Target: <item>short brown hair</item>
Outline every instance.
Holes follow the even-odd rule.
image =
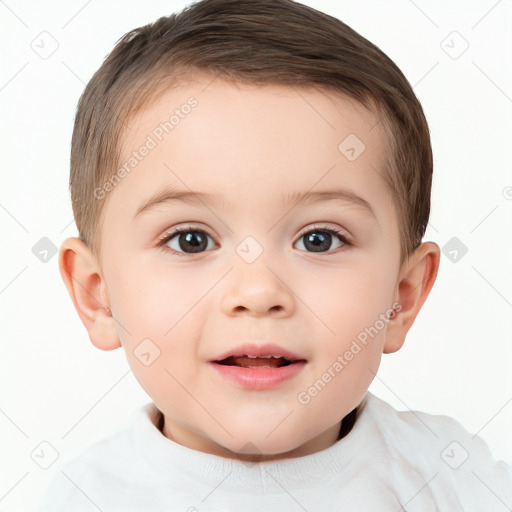
[[[397,66],[376,46],[338,19],[292,0],[203,0],[189,5],[181,11],[129,32],[122,37],[86,86],[78,105],[73,132],[71,153],[70,186],[73,210],[80,237],[98,254],[100,245],[100,218],[105,201],[98,200],[94,191],[112,175],[119,165],[121,140],[126,121],[167,87],[198,71],[232,81],[262,85],[315,86],[326,91],[341,93],[353,98],[375,114],[380,121],[390,149],[383,175],[393,194],[399,218],[402,262],[421,242],[428,222],[433,164],[429,130],[422,108],[409,83]]]

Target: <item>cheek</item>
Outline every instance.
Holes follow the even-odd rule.
[[[304,302],[310,307],[312,312],[325,322],[326,328],[330,327],[334,331],[343,326],[347,327],[336,333],[346,332],[346,328],[358,325],[362,328],[378,319],[380,314],[385,312],[392,302],[393,292],[393,284],[389,274],[384,271],[378,272],[368,268],[357,268],[351,267],[329,272],[324,280],[320,274],[313,279],[304,280],[302,289],[296,294],[304,298]]]
[[[191,318],[200,310],[195,306],[211,285],[196,278],[191,273],[184,270],[171,272],[168,267],[163,267],[136,265],[120,265],[109,289],[112,303],[112,309],[115,313],[116,317],[133,339],[133,343],[142,338],[146,337],[164,340],[173,334],[174,327],[180,324],[182,320]]]
[[[302,290],[298,293],[307,298],[306,303],[313,315],[317,318],[315,339],[322,346],[323,362],[334,362],[339,355],[350,349],[358,354],[353,359],[357,361],[352,367],[368,364],[375,365],[383,340],[387,324],[382,318],[393,304],[393,284],[390,273],[383,272],[380,266],[374,264],[374,269],[368,266],[358,269],[353,267],[340,269],[329,274],[329,279],[316,279],[305,282]]]
[[[119,316],[118,321],[124,327],[118,327],[118,331],[127,359],[135,377],[142,387],[152,398],[158,404],[168,396],[173,396],[176,405],[187,398],[179,383],[190,389],[190,376],[197,373],[194,363],[197,349],[196,336],[197,326],[203,324],[199,317],[201,309],[198,301],[206,292],[186,273],[175,272],[172,277],[165,277],[165,272],[152,269],[144,272],[127,272],[124,280],[119,282],[115,291],[115,301]]]
[[[137,379],[149,394],[158,393],[162,389],[171,389],[175,384],[167,370],[183,381],[183,372],[190,371],[191,361],[195,361],[195,353],[197,346],[195,334],[199,326],[205,322],[200,318],[203,302],[198,302],[207,292],[211,284],[194,278],[192,274],[183,270],[170,272],[169,268],[162,268],[155,266],[133,264],[124,266],[120,265],[112,285],[108,287],[112,302],[112,309],[118,321],[118,333],[130,364]]]

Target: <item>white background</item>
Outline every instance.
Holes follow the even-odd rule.
[[[0,7],[2,50],[0,101],[2,111],[0,214],[3,252],[0,271],[1,345],[0,370],[0,512],[28,510],[60,463],[122,426],[139,406],[150,400],[133,377],[122,351],[103,352],[93,347],[61,280],[56,255],[43,264],[31,250],[42,237],[47,237],[58,247],[67,236],[77,236],[68,191],[70,141],[76,105],[84,86],[120,37],[129,30],[181,9],[189,2],[168,0],[134,1],[73,0],[48,2],[1,0]],[[512,182],[510,144],[512,132],[511,0],[452,1],[396,0],[386,2],[309,0],[304,3],[341,19],[385,51],[405,73],[423,106],[431,129],[435,161],[431,221],[425,238],[443,246],[455,236],[469,249],[455,264],[443,253],[438,280],[400,352],[383,356],[381,368],[369,390],[396,407],[452,416],[472,433],[478,433],[487,442],[494,456],[512,464],[512,347],[510,329],[512,314]],[[44,60],[33,49],[45,30],[58,44],[57,50]],[[45,471],[30,457],[34,449],[52,457],[46,440],[59,454],[57,462]]]

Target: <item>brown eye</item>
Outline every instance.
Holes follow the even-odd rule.
[[[350,243],[346,237],[340,232],[332,228],[325,227],[323,228],[315,228],[303,234],[299,239],[299,241],[304,240],[303,245],[305,250],[309,252],[330,252],[333,241],[338,241],[339,245],[333,249],[337,249],[346,245],[350,245]]]
[[[173,252],[179,254],[197,254],[212,248],[209,242],[210,237],[204,230],[189,228],[182,228],[175,231],[168,235],[161,241],[160,245],[168,248]]]

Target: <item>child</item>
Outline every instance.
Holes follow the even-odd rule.
[[[153,401],[138,411],[128,428],[91,447],[56,473],[46,497],[45,511],[202,511],[218,510],[423,512],[496,511],[512,508],[512,468],[493,459],[486,444],[451,418],[412,411],[399,412],[368,391],[383,354],[398,351],[435,281],[440,259],[439,246],[422,240],[429,219],[432,160],[429,130],[421,107],[404,75],[379,49],[337,19],[290,0],[204,0],[124,36],[88,84],[78,106],[72,143],[70,189],[80,238],[65,239],[59,252],[60,273],[94,346],[107,351],[123,347],[133,373]]]

